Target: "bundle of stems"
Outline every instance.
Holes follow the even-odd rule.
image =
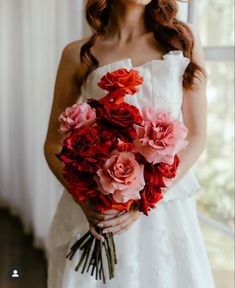
[[[101,234],[104,238],[104,242],[98,240],[92,235],[90,231],[83,235],[80,239],[76,241],[70,249],[70,251],[66,258],[72,259],[78,249],[82,250],[81,257],[76,267],[75,266],[75,271],[77,271],[82,267],[81,273],[88,272],[91,267],[91,277],[95,273],[96,280],[103,280],[103,283],[106,283],[103,254],[105,250],[107,264],[109,272],[109,279],[114,278],[115,274],[115,264],[117,264],[117,261],[113,233],[102,234],[102,228],[96,227],[97,232]]]

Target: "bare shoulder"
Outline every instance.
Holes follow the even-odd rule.
[[[66,61],[67,62],[76,64],[76,65],[80,63],[80,52],[82,45],[89,39],[87,38],[82,38],[84,39],[77,40],[70,43],[65,46],[62,53],[62,60]]]
[[[199,32],[195,25],[194,25],[190,23],[185,23],[185,24],[191,32],[193,36],[194,40],[193,55],[192,55],[194,62],[201,66],[201,67],[205,67],[205,58],[203,49]]]
[[[60,61],[57,73],[56,78],[53,101],[51,111],[47,134],[46,143],[59,143],[61,136],[58,132],[59,125],[58,118],[60,114],[68,107],[76,103],[80,95],[80,88],[78,83],[77,72],[79,68],[80,58],[80,53],[81,47],[88,39],[82,39],[68,44],[64,47]]]

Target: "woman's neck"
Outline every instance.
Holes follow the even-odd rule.
[[[123,4],[121,1],[116,1],[113,5],[110,17],[110,21],[107,27],[106,32],[106,37],[115,41],[118,43],[125,43],[129,42],[135,38],[142,35],[147,33],[145,26],[144,19],[145,5],[140,5],[128,3]]]

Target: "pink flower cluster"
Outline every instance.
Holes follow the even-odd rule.
[[[169,112],[159,111],[153,108],[144,108],[142,112],[143,121],[141,125],[134,125],[135,129],[137,133],[137,136],[134,142],[136,146],[136,151],[143,155],[147,160],[149,162],[153,164],[164,162],[162,163],[172,164],[174,160],[174,155],[187,146],[188,142],[183,139],[186,138],[188,132],[187,128],[178,121],[175,120]]]
[[[112,195],[113,199],[118,203],[125,203],[130,200],[136,200],[141,198],[140,193],[145,187],[144,169],[144,165],[138,162],[135,155],[137,153],[145,157],[148,162],[153,165],[162,162],[166,165],[173,165],[176,155],[180,150],[185,148],[188,142],[184,140],[187,135],[187,130],[182,123],[174,119],[170,113],[152,108],[144,108],[141,112],[141,121],[137,124],[133,124],[133,131],[135,131],[135,135],[133,143],[123,142],[119,139],[115,149],[109,154],[101,168],[97,169],[94,179],[97,184],[98,190],[105,195]],[[71,107],[67,108],[65,112],[61,114],[59,118],[60,124],[60,132],[66,135],[70,134],[74,129],[81,128],[88,126],[86,130],[96,121],[96,111],[86,102],[81,104],[75,104]],[[68,149],[71,149],[80,142],[77,136],[72,134],[66,141]],[[164,178],[166,187],[170,187],[171,182],[168,178]],[[67,156],[62,155],[61,159],[65,162],[69,163]],[[94,135],[98,133],[97,128],[90,137],[91,144]],[[88,149],[88,157],[92,162],[91,153]],[[128,110],[133,109],[126,104]],[[80,148],[80,155],[84,154]],[[81,139],[85,140],[84,135]],[[121,124],[125,122],[121,121]]]
[[[59,117],[60,127],[59,132],[61,133],[68,134],[72,129],[76,129],[85,126],[91,125],[95,120],[96,116],[95,109],[92,109],[86,102],[84,103],[79,104],[75,104],[72,106],[67,108]]]

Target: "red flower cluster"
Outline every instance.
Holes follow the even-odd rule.
[[[118,92],[123,91],[127,94],[134,95],[138,90],[137,86],[143,84],[143,77],[140,77],[137,71],[132,69],[129,71],[126,69],[120,69],[110,73],[108,72],[107,74],[103,76],[98,84],[101,88],[109,92],[118,90]]]
[[[155,204],[161,200],[162,198],[163,200],[162,188],[166,187],[163,179],[166,178],[171,179],[175,177],[178,165],[179,165],[179,159],[177,155],[175,155],[174,159],[174,163],[171,165],[164,163],[155,164],[155,165],[149,163],[145,165],[145,169],[144,174],[146,183],[148,183],[145,187],[143,191],[141,193],[141,199],[137,201],[136,201],[138,206],[140,207],[140,211],[143,211],[147,216],[150,209],[151,208],[155,208]]]
[[[138,108],[123,101],[126,94],[134,95],[138,90],[137,86],[143,83],[143,78],[139,76],[138,72],[133,70],[120,69],[111,73],[107,73],[97,85],[109,93],[98,101],[90,98],[87,103],[76,104],[69,108],[69,113],[63,113],[63,127],[67,128],[59,131],[66,131],[66,137],[62,146],[61,152],[55,155],[65,164],[63,171],[63,176],[67,181],[68,185],[67,189],[77,200],[82,201],[89,199],[95,204],[97,210],[102,213],[110,209],[116,209],[120,211],[129,210],[132,204],[138,207],[140,211],[147,215],[150,209],[155,207],[156,203],[160,201],[163,197],[162,191],[167,188],[164,182],[165,178],[170,179],[174,178],[179,164],[179,157],[173,155],[174,161],[171,165],[164,163],[151,163],[147,161],[144,153],[141,153],[142,149],[137,149],[135,145],[135,140],[137,136],[135,126],[141,127],[143,120],[143,113]],[[72,125],[69,117],[73,117]],[[141,142],[141,140],[138,143],[139,147]],[[73,108],[76,113],[73,113]]]
[[[104,98],[100,100],[101,103],[110,102],[118,104],[124,101],[124,98],[126,94],[134,95],[138,90],[137,86],[142,84],[143,82],[143,77],[140,77],[137,71],[132,69],[128,71],[127,69],[119,69],[110,73],[108,72],[107,74],[103,76],[98,84],[99,87],[109,92]]]
[[[169,112],[159,111],[152,107],[145,108],[140,111],[137,107],[124,102],[125,94],[134,95],[138,90],[137,86],[143,83],[143,78],[134,70],[120,69],[111,73],[107,73],[97,85],[109,93],[98,101],[90,98],[87,103],[77,104],[67,108],[59,117],[60,125],[59,133],[65,134],[61,152],[55,155],[64,163],[63,176],[68,184],[67,189],[76,201],[90,200],[101,214],[113,208],[119,211],[128,211],[133,207],[147,215],[163,197],[163,194],[171,184],[171,180],[175,177],[179,161],[177,153],[187,145],[185,139],[188,130],[179,122],[173,119]],[[105,284],[105,278],[102,257],[102,249],[106,249],[107,262],[110,280],[114,277],[114,267],[117,263],[113,233],[102,234],[106,244],[100,244],[89,231],[74,243],[67,257],[72,258],[77,250],[82,250],[82,256],[75,269],[76,271],[83,265],[82,273],[92,265],[92,276],[95,268],[96,280],[98,274]],[[92,250],[90,260],[88,260],[91,248]]]

